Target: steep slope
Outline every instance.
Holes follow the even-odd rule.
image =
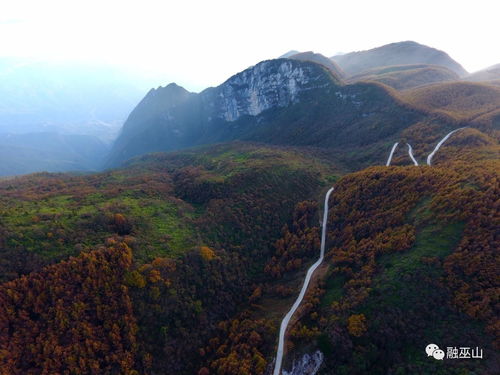
[[[197,95],[188,95],[188,99],[174,107],[166,100],[163,109],[155,104],[150,108],[152,98],[157,90],[151,91],[135,110],[124,126],[122,133],[114,145],[107,166],[117,165],[131,157],[149,152],[173,150],[197,145],[236,140],[254,141],[276,144],[300,146],[360,148],[370,145],[373,151],[380,142],[395,136],[408,126],[420,120],[426,115],[400,103],[386,88],[376,84],[361,83],[345,86],[338,85],[338,80],[326,68],[313,62],[288,59],[280,59],[262,62],[232,77],[220,86],[208,89]],[[142,117],[135,115],[140,113],[148,115]],[[354,150],[350,155],[359,155]]]
[[[338,64],[347,75],[355,75],[367,70],[379,67],[399,65],[418,64],[426,64],[442,66],[454,72],[461,77],[467,75],[465,69],[444,52],[412,41],[405,41],[386,45],[369,50],[349,53],[342,55],[333,56],[332,60]]]
[[[326,355],[320,374],[365,374],[416,373],[449,374],[471,373],[494,374],[500,360],[496,349],[499,345],[498,316],[495,312],[495,302],[498,285],[495,270],[499,265],[495,252],[499,242],[494,229],[500,222],[498,211],[498,143],[496,143],[496,159],[484,161],[449,161],[444,168],[376,167],[346,176],[337,182],[330,204],[329,238],[330,248],[323,271],[318,273],[316,288],[311,289],[301,312],[302,317],[291,330],[287,369],[291,368],[293,360],[319,349]],[[312,232],[319,233],[318,222],[304,220],[307,215],[285,233],[277,245],[276,255],[267,268],[275,280],[286,279],[292,263],[316,258],[318,249],[309,253],[304,249]],[[483,359],[438,361],[424,353],[428,343],[436,343],[446,352],[448,347],[466,346],[483,349]],[[263,288],[264,299],[273,293],[271,284]],[[269,308],[263,299],[263,309]]]
[[[113,148],[119,147],[123,138],[130,139],[136,139],[139,144],[128,144],[129,147],[139,148],[148,146],[141,145],[141,141],[147,141],[151,148],[155,149],[155,144],[160,141],[154,138],[145,140],[141,140],[141,134],[153,124],[159,121],[168,122],[174,120],[172,113],[180,108],[180,112],[184,109],[183,104],[196,96],[173,82],[165,87],[160,87],[156,89],[151,89],[148,93],[134,109],[130,114],[122,129],[121,133]],[[128,153],[134,155],[141,152],[134,152],[134,149],[128,149]],[[173,132],[176,133],[174,128]],[[185,114],[181,113],[181,116]]]
[[[320,267],[289,334],[286,370],[294,357],[317,347],[326,355],[322,373],[420,373],[457,374],[470,372],[491,374],[497,363],[493,342],[498,335],[493,303],[497,262],[493,252],[497,246],[494,231],[498,223],[498,142],[475,129],[467,129],[442,146],[433,167],[373,167],[350,175],[333,163],[329,153],[321,149],[281,147],[240,142],[137,157],[121,169],[93,175],[42,174],[0,181],[0,277],[4,282],[0,287],[0,369],[16,375],[37,367],[51,372],[116,367],[123,373],[164,374],[264,374],[274,355],[279,323],[295,299],[308,265],[318,257],[320,200],[333,182],[336,188],[330,202],[326,267]],[[478,346],[484,350],[484,360],[441,363],[425,355],[424,347],[431,341],[443,346]],[[49,361],[44,361],[46,347],[55,352]]]
[[[392,66],[380,68],[374,68],[355,75],[349,78],[348,82],[367,81],[373,81],[382,83],[392,87],[398,90],[402,90],[439,82],[451,81],[455,81],[459,79],[459,75],[448,69],[440,66],[432,65],[421,65],[408,65]]]
[[[250,130],[241,128],[255,127],[254,120],[244,127],[244,119],[249,118],[254,119],[265,110],[284,108],[298,102],[303,91],[316,90],[329,85],[330,78],[318,65],[285,60],[274,60],[263,62],[234,76],[218,87],[208,89],[197,95],[193,95],[181,104],[173,105],[165,95],[158,98],[165,104],[157,108],[152,97],[158,97],[157,91],[167,92],[172,91],[173,85],[150,92],[134,111],[125,124],[122,133],[116,142],[111,153],[110,165],[114,165],[136,155],[148,152],[177,149],[199,144],[221,141],[233,138],[246,138],[242,135]],[[139,118],[136,114],[147,114]]]

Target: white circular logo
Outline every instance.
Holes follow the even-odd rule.
[[[434,351],[439,349],[439,347],[435,344],[428,344],[425,350],[428,356],[433,356],[433,353]]]
[[[444,351],[440,349],[435,349],[432,354],[435,359],[439,360],[443,360],[443,359],[445,355]]]

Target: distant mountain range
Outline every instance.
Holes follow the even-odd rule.
[[[449,55],[442,51],[410,41],[395,43],[386,45],[369,50],[349,53],[342,55],[333,56],[332,60],[336,62],[348,75],[354,75],[370,69],[385,66],[423,64],[437,65],[446,67],[457,74],[461,77],[466,76],[468,73],[461,65],[452,59]]]
[[[494,86],[495,69],[460,78],[448,59],[419,61],[390,53],[384,59],[364,61],[367,70],[354,74],[320,54],[305,52],[259,63],[196,95],[174,83],[150,90],[130,114],[106,161],[112,169],[96,173],[41,173],[0,179],[0,374],[44,374],[211,375],[268,375],[272,372],[281,322],[301,290],[308,267],[318,259],[322,242],[325,255],[285,335],[286,352],[283,367],[287,373],[305,375],[300,367],[319,368],[318,374],[472,374],[497,375],[500,361],[500,320],[498,314],[498,256],[500,141],[500,87]],[[71,135],[54,132],[25,133],[0,133],[0,174],[24,173],[35,170],[96,170],[107,153],[106,145],[93,135]],[[430,342],[442,348],[466,346],[485,353],[482,359],[437,360],[425,352]],[[308,359],[313,352],[318,361],[313,367]],[[423,164],[432,151],[432,166]],[[391,151],[390,167],[385,163]]]
[[[108,151],[108,146],[116,138],[126,117],[154,81],[150,81],[137,75],[108,66],[98,65],[41,61],[17,58],[0,58],[0,175],[11,174],[20,174],[38,171],[94,170],[102,166],[102,158]]]
[[[413,65],[406,65],[386,66],[374,68],[364,71],[348,78],[348,82],[369,81],[379,82],[398,90],[403,90],[433,83],[452,81],[456,81],[460,78],[456,73],[445,67],[436,65],[418,64]]]
[[[308,60],[292,59],[276,59],[262,62],[232,77],[220,86],[208,89],[198,94],[193,94],[173,84],[149,92],[128,118],[110,154],[108,165],[115,166],[134,156],[150,152],[173,150],[198,145],[234,140],[242,140],[264,142],[275,144],[323,147],[358,147],[392,137],[424,116],[412,109],[406,108],[383,87],[366,83],[343,85],[340,78],[324,65]]]
[[[490,67],[471,74],[464,79],[471,81],[484,82],[494,83],[492,84],[500,85],[500,63]]]
[[[117,166],[132,157],[150,152],[175,150],[199,145],[236,140],[254,141],[283,145],[320,147],[338,151],[342,155],[350,155],[348,163],[362,163],[373,162],[378,149],[387,142],[397,139],[407,129],[418,123],[425,123],[432,128],[452,128],[455,121],[474,120],[460,115],[460,107],[474,107],[478,114],[485,114],[483,125],[492,131],[497,120],[495,109],[500,101],[498,90],[473,83],[442,86],[447,83],[459,82],[468,73],[444,52],[413,42],[400,42],[367,51],[350,53],[330,59],[314,52],[297,53],[292,50],[281,58],[262,62],[232,77],[218,87],[208,89],[198,94],[190,93],[178,85],[173,84],[150,91],[129,116],[109,155],[107,166]],[[489,103],[487,112],[468,94],[471,90]],[[411,91],[423,87],[429,87],[429,91]],[[431,100],[424,100],[421,92],[426,92]],[[442,100],[454,103],[452,108]]]
[[[120,132],[121,124],[142,94],[138,80],[123,73],[106,68],[80,67],[4,59],[0,61],[0,134],[16,134],[17,144],[9,144],[13,139],[1,135],[7,166],[2,169],[14,174],[43,170],[81,170],[117,166],[132,157],[150,152],[174,150],[199,145],[235,140],[248,140],[277,144],[350,149],[373,144],[372,154],[384,142],[396,138],[406,128],[419,121],[436,121],[431,113],[439,100],[427,107],[406,91],[431,85],[466,81],[500,85],[500,69],[497,65],[469,75],[463,67],[444,52],[410,41],[389,44],[369,50],[336,55],[331,58],[312,52],[290,51],[278,59],[261,62],[230,78],[218,87],[209,88],[198,94],[191,93],[176,84],[151,90],[131,113]],[[99,151],[93,154],[103,158],[98,164],[94,158],[73,164],[73,155],[59,152],[67,149],[63,144],[52,157],[32,158],[37,152],[25,152],[26,148],[19,148],[21,134],[26,133],[26,146],[34,132],[98,137],[103,143]],[[454,93],[471,102],[466,93],[472,86],[454,85]],[[371,160],[368,156],[355,153],[360,160]],[[105,144],[113,141],[119,133],[109,152]],[[28,169],[19,166],[24,164],[31,165]],[[94,147],[102,142],[93,140]],[[482,85],[473,90],[485,90]],[[493,106],[498,102],[493,94]],[[487,121],[493,121],[492,111]],[[447,91],[433,89],[433,93]],[[440,115],[449,113],[439,109]],[[81,138],[85,144],[90,138]],[[446,121],[456,117],[451,114]]]
[[[60,171],[95,171],[100,169],[104,158],[109,150],[109,146],[105,144],[95,136],[48,133],[5,134],[0,134],[0,176],[6,176],[31,173],[41,171],[55,172]]]
[[[112,141],[127,115],[144,93],[145,82],[138,77],[110,66],[70,63],[45,62],[27,59],[0,58],[0,132],[19,133],[40,131],[56,131],[62,133],[78,133],[97,136],[104,141]]]

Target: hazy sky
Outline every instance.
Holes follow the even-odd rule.
[[[413,40],[445,51],[471,72],[500,62],[499,22],[500,6],[498,0],[451,1],[439,0],[410,0],[332,1],[216,0],[195,1],[191,0],[162,1],[66,0],[0,0],[0,56],[26,56],[44,59],[65,59],[103,62],[134,67],[162,76],[161,86],[172,80],[189,89],[197,91],[207,87],[219,84],[233,74],[264,59],[276,57],[292,49],[303,51],[311,50],[330,56],[336,53],[367,49],[396,41]]]

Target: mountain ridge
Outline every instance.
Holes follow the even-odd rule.
[[[332,60],[328,58],[321,54],[312,52],[311,50],[307,52],[300,52],[293,54],[287,56],[287,58],[299,60],[304,61],[309,61],[317,63],[325,67],[331,72],[334,77],[338,79],[339,83],[342,83],[343,78],[345,78],[345,74],[339,66]]]
[[[170,112],[167,102],[158,114],[151,116],[156,118],[146,120],[144,125],[140,125],[133,115],[124,125],[124,130],[116,142],[110,158],[109,165],[116,164],[116,154],[120,152],[126,152],[127,136],[126,131],[133,129],[144,132],[151,131],[156,131],[156,137],[163,137],[167,146],[156,145],[152,151],[169,150],[178,142],[180,147],[200,143],[196,138],[218,136],[220,140],[224,140],[224,131],[219,124],[223,123],[230,124],[243,117],[255,116],[272,107],[283,108],[298,100],[298,95],[305,90],[316,89],[328,84],[329,77],[320,65],[287,59],[277,59],[264,61],[229,78],[222,84],[214,88],[209,88],[198,94],[193,94],[184,105],[184,109],[181,104]],[[148,111],[154,113],[154,110],[149,110],[148,102],[155,91],[151,91],[132,113],[143,112],[149,115]]]
[[[367,69],[378,67],[395,65],[418,64],[428,64],[441,65],[453,71],[462,77],[468,74],[466,70],[458,63],[450,57],[446,52],[411,41],[393,43],[367,50],[355,52],[351,52],[343,55],[339,55],[331,57],[347,74],[351,75],[358,74]]]
[[[304,285],[304,275],[320,254],[322,261],[286,334],[284,370],[314,351],[320,360],[319,374],[371,374],[497,375],[500,364],[500,321],[497,313],[499,260],[498,256],[500,141],[500,90],[494,85],[462,81],[442,82],[413,87],[431,69],[428,64],[374,68],[357,82],[344,81],[322,63],[322,55],[309,53],[261,62],[196,95],[173,83],[150,90],[129,116],[108,164],[114,168],[97,173],[43,173],[0,179],[0,373],[8,375],[86,373],[137,375],[264,375],[272,372],[280,323]],[[466,346],[484,351],[483,359],[436,360],[424,350],[429,343],[450,348]],[[409,87],[397,89],[383,82],[365,82],[369,77],[396,78]],[[64,137],[50,144],[52,149],[71,144]],[[394,143],[399,142],[389,167],[385,164]],[[420,165],[413,165],[406,143]],[[432,166],[424,163],[432,151]]]
[[[405,128],[429,115],[401,99],[397,92],[384,85],[362,82],[345,85],[324,66],[315,62],[290,59],[276,59],[262,62],[230,78],[218,87],[206,89],[202,93],[189,95],[188,99],[179,105],[171,108],[169,103],[148,109],[149,98],[144,98],[127,121],[111,152],[106,166],[116,166],[130,157],[149,152],[166,151],[199,145],[237,140],[264,142],[276,144],[303,146],[338,147],[342,145],[362,146],[368,143],[376,143],[384,137],[392,137]],[[137,113],[147,113],[146,120],[134,118]],[[157,91],[151,90],[148,97]],[[383,124],[378,130],[377,124]]]
[[[460,77],[454,72],[442,66],[425,64],[415,64],[413,65],[403,65],[379,67],[370,69],[349,77],[348,82],[369,81],[373,81],[382,83],[400,91],[435,83],[450,81],[457,81]]]

